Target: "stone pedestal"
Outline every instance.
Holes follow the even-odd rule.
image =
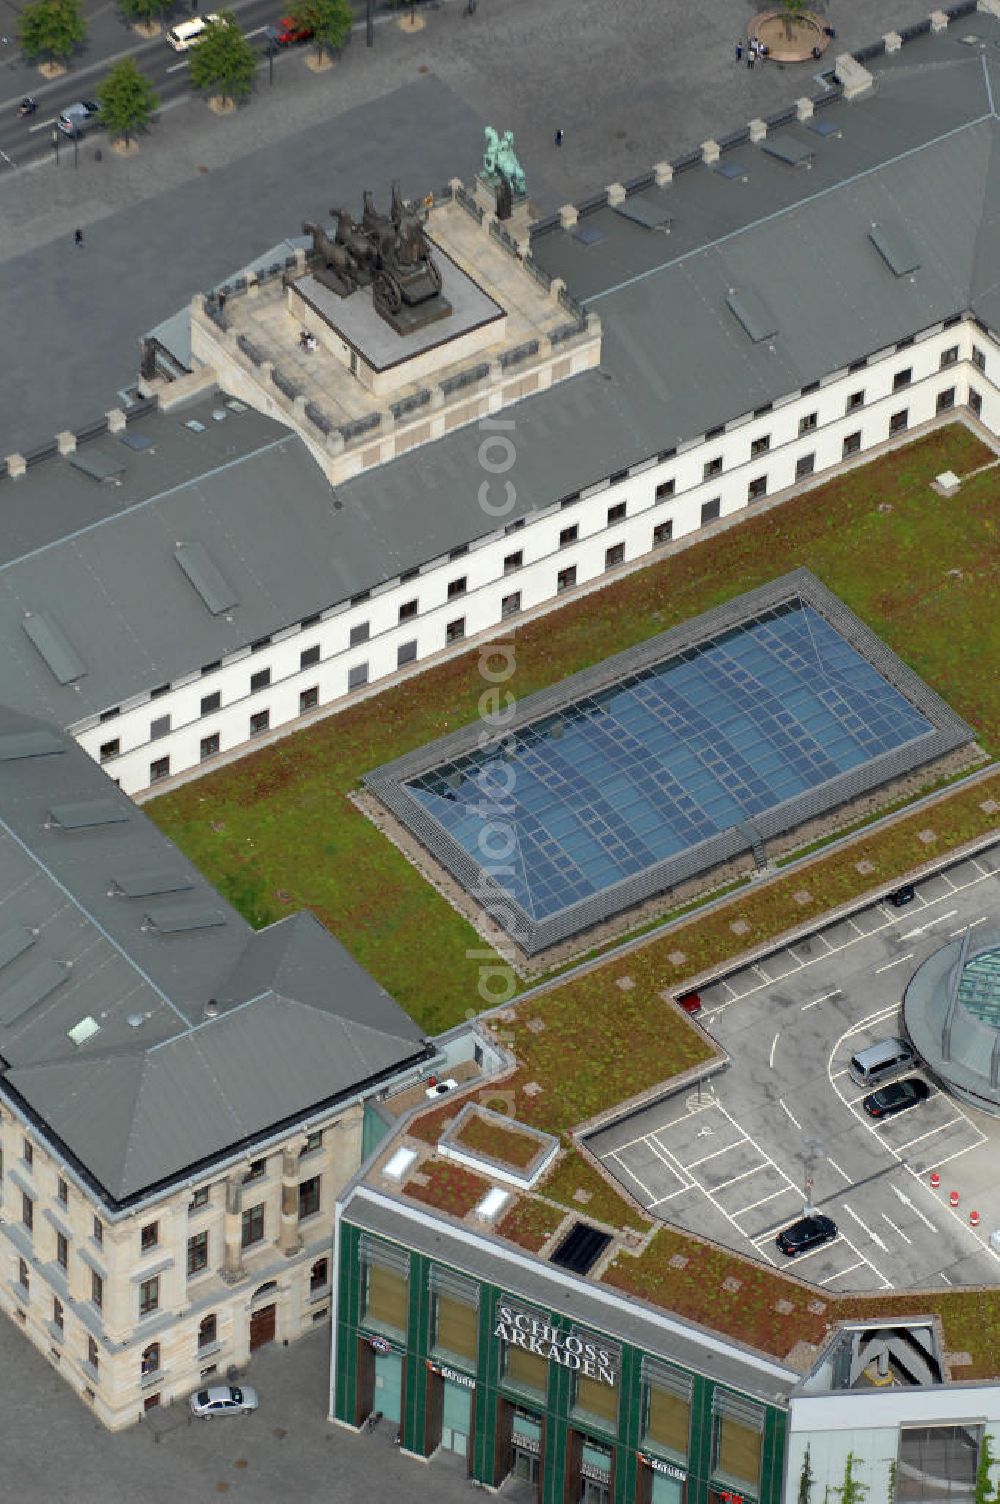
[[[233,1178],[226,1180],[226,1191],[224,1225],[224,1253],[222,1271],[222,1278],[228,1283],[236,1283],[245,1277],[245,1271],[242,1261],[242,1186],[240,1180]]]
[[[301,1250],[302,1240],[298,1229],[299,1159],[297,1151],[286,1149],[282,1151],[281,1206],[278,1247],[287,1258]]]

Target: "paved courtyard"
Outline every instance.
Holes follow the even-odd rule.
[[[161,1413],[167,1425],[156,1442],[157,1430],[145,1423],[111,1436],[46,1361],[25,1341],[9,1319],[0,1316],[0,1370],[4,1375],[4,1402],[0,1410],[0,1452],[3,1456],[4,1498],[23,1504],[137,1504],[204,1504],[224,1496],[238,1504],[360,1504],[367,1500],[404,1499],[410,1504],[454,1504],[469,1497],[469,1485],[451,1456],[426,1464],[398,1453],[393,1431],[384,1421],[373,1433],[359,1436],[326,1422],[330,1328],[312,1333],[287,1349],[277,1345],[257,1353],[246,1378],[260,1391],[261,1408],[254,1417],[210,1423],[188,1421],[180,1406]]]
[[[775,1234],[802,1214],[810,1175],[812,1204],[839,1224],[838,1240],[794,1260],[795,1274],[831,1290],[857,1291],[997,1282],[1000,1258],[989,1246],[989,1233],[1000,1226],[1000,1121],[964,1106],[933,1084],[930,1098],[913,1110],[881,1123],[868,1117],[847,1066],[854,1051],[899,1031],[902,991],[912,972],[944,940],[994,918],[1000,896],[1000,852],[996,847],[919,884],[916,903],[899,911],[881,901],[702,990],[704,1026],[728,1050],[732,1065],[698,1090],[663,1102],[589,1140],[606,1165],[652,1213],[777,1266],[789,1265],[774,1245]],[[971,1209],[981,1213],[978,1229],[968,1223]],[[928,1182],[932,1170],[942,1178],[937,1191]],[[948,1203],[952,1188],[960,1195],[956,1211]]]

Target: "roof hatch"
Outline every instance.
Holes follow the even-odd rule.
[[[920,265],[919,251],[909,232],[896,222],[887,222],[873,225],[869,231],[869,238],[890,270],[898,277],[906,275],[918,269]]]
[[[239,603],[236,593],[217,566],[205,547],[199,542],[187,543],[178,543],[174,551],[174,558],[212,615],[220,615]]]

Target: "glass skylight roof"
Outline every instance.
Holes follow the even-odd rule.
[[[470,855],[481,861],[494,855],[482,845],[483,807],[494,804],[513,841],[507,874],[489,866],[497,880],[530,916],[541,919],[932,730],[931,724],[812,607],[796,601],[685,651],[517,731],[512,749],[482,751],[448,762],[406,783],[409,791]]]
[[[798,569],[515,703],[500,720],[475,722],[365,775],[365,785],[469,894],[475,905],[532,955],[733,860],[764,860],[770,840],[969,743],[975,733],[806,569]]]

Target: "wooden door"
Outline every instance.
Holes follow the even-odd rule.
[[[276,1330],[276,1305],[271,1304],[251,1314],[250,1325],[250,1339],[249,1346],[251,1352],[275,1340]]]

